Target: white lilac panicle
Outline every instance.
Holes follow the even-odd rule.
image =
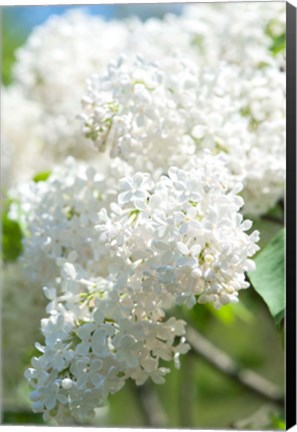
[[[281,43],[278,44],[278,52],[273,52],[274,42],[277,38],[284,41],[286,29],[286,11],[284,2],[276,2],[266,5],[260,2],[255,3],[221,4],[193,4],[184,6],[181,19],[183,31],[191,36],[191,43],[196,49],[199,54],[199,62],[214,67],[222,60],[239,65],[244,69],[249,68],[255,69],[262,66],[267,61],[272,61],[283,69],[285,62],[285,43],[281,48]]]
[[[41,353],[40,357],[32,359],[32,366],[24,373],[35,391],[30,395],[34,412],[43,412],[46,419],[56,416],[61,407],[73,417],[83,421],[93,413],[95,408],[105,404],[109,395],[120,390],[129,377],[141,386],[149,377],[156,383],[162,383],[169,369],[160,366],[160,360],[173,361],[179,367],[179,356],[190,350],[185,338],[185,322],[166,315],[175,305],[184,304],[191,308],[197,301],[201,303],[212,303],[217,307],[238,301],[238,291],[249,286],[244,277],[244,272],[253,270],[254,264],[250,259],[257,250],[258,231],[249,235],[245,232],[251,227],[251,222],[243,219],[239,211],[244,201],[237,195],[241,188],[227,170],[221,156],[214,157],[206,153],[200,158],[193,159],[183,170],[172,166],[166,176],[162,176],[156,181],[149,174],[139,173],[121,179],[121,189],[116,203],[112,203],[109,210],[101,208],[90,244],[99,260],[89,267],[88,263],[80,264],[79,259],[57,261],[61,272],[53,285],[43,289],[50,302],[47,309],[49,317],[42,320],[41,328],[45,339],[45,346],[36,345]],[[108,257],[102,267],[101,262],[102,256]]]
[[[51,301],[48,310],[51,316],[42,320],[42,332],[45,338],[45,346],[35,345],[42,355],[32,358],[32,367],[26,370],[25,375],[34,390],[31,395],[33,412],[43,412],[45,420],[56,416],[62,405],[64,413],[82,422],[89,420],[94,413],[95,408],[106,404],[108,396],[120,390],[129,376],[139,385],[144,383],[149,377],[156,383],[164,383],[164,376],[170,370],[159,365],[159,360],[178,360],[179,355],[187,352],[189,348],[183,337],[185,323],[174,318],[164,319],[163,314],[153,316],[143,301],[138,311],[131,292],[112,290],[113,283],[101,277],[86,281],[84,273],[79,271],[78,265],[67,263],[62,266],[60,282],[55,289],[44,291]]]
[[[192,34],[188,31],[183,19],[179,16],[172,14],[166,14],[162,19],[151,17],[144,21],[134,18],[127,21],[127,26],[129,31],[126,43],[126,52],[130,52],[132,60],[137,55],[141,55],[148,61],[161,61],[166,63],[173,56],[178,55],[182,55],[193,60],[196,64],[203,65],[202,57],[194,43]]]
[[[111,57],[121,52],[125,45],[127,31],[125,22],[117,21],[108,22],[97,16],[88,14],[82,9],[71,10],[60,16],[56,15],[51,16],[44,24],[35,28],[24,45],[16,51],[16,62],[14,68],[14,77],[20,84],[31,98],[49,107],[49,110],[56,110],[60,108],[62,114],[64,110],[64,105],[71,96],[73,102],[74,91],[79,95],[79,85],[83,85],[85,80],[91,72],[105,67]],[[65,92],[65,97],[60,98]],[[75,67],[72,67],[76,60]],[[70,94],[67,94],[70,89]]]
[[[257,215],[266,211],[275,204],[283,187],[283,180],[265,183],[267,167],[259,169],[248,161],[246,168],[244,160],[258,141],[244,132],[246,121],[238,116],[237,104],[246,113],[245,94],[252,94],[251,87],[246,91],[246,84],[250,85],[256,70],[267,75],[261,87],[268,85],[271,99],[266,105],[265,111],[274,109],[280,87],[270,86],[270,69],[279,68],[278,55],[272,55],[270,48],[273,38],[281,37],[285,30],[284,4],[280,2],[269,5],[254,4],[242,5],[193,5],[185,7],[185,13],[180,17],[169,15],[162,20],[151,19],[143,23],[137,19],[106,22],[99,18],[80,11],[71,11],[62,16],[52,17],[43,25],[35,29],[24,46],[18,50],[14,72],[16,80],[30,103],[37,105],[41,114],[34,127],[39,138],[37,155],[46,154],[46,160],[61,161],[69,153],[81,159],[94,160],[95,153],[82,136],[77,115],[80,110],[79,103],[86,78],[94,72],[102,73],[112,56],[116,58],[121,51],[127,53],[127,61],[130,65],[130,71],[122,69],[112,78],[117,83],[125,72],[130,76],[135,66],[133,60],[137,53],[147,61],[160,62],[166,78],[151,92],[141,87],[141,83],[137,80],[130,90],[135,94],[121,115],[116,111],[126,99],[121,96],[107,100],[107,81],[101,90],[97,102],[89,93],[86,102],[95,103],[97,121],[95,127],[87,107],[86,119],[88,136],[97,138],[102,149],[106,143],[104,135],[119,137],[119,143],[113,147],[114,153],[126,158],[130,151],[136,169],[150,171],[157,165],[162,169],[168,152],[173,155],[167,165],[182,163],[197,147],[212,147],[235,154],[230,161],[230,167],[243,166],[241,171],[247,176],[251,173],[251,189],[257,179],[255,189],[244,196],[251,196],[249,213]],[[222,90],[222,79],[215,85],[208,72],[199,75],[195,68],[177,67],[171,59],[178,52],[194,64],[212,69],[213,76],[223,75],[230,88]],[[264,129],[262,142],[267,144],[277,133],[277,141],[282,125],[274,131],[273,123]],[[267,178],[283,179],[283,167],[275,173],[275,157],[272,172]],[[255,110],[261,123],[268,120],[263,118],[256,96]],[[149,134],[144,125],[152,125],[154,115],[160,117]],[[15,108],[8,105],[10,118],[14,119]],[[143,143],[144,158],[139,158],[139,149]],[[193,119],[198,119],[198,126],[193,134]],[[265,200],[259,200],[257,190],[265,194]],[[29,162],[37,167],[39,162],[33,157]],[[219,66],[222,60],[230,66],[223,68]],[[146,75],[154,74],[148,65],[144,67],[149,70]],[[156,144],[156,136],[160,137],[162,145]],[[18,139],[16,146],[23,146],[23,141]],[[176,87],[176,93],[168,95],[169,91]],[[259,160],[266,159],[261,150]],[[81,59],[73,68],[75,58]],[[242,91],[238,92],[238,84],[243,86]],[[284,84],[284,73],[279,76]],[[100,128],[101,138],[96,135]],[[163,119],[167,111],[169,118]],[[158,150],[150,152],[156,145]],[[247,182],[243,179],[245,190]],[[267,153],[267,146],[262,150]],[[30,152],[19,152],[26,155]],[[183,91],[186,96],[181,98]]]
[[[158,64],[148,62],[138,58],[133,62],[122,57],[117,63],[109,65],[107,75],[96,75],[89,79],[86,94],[82,100],[83,110],[82,117],[85,135],[92,140],[99,151],[107,150],[113,157],[117,156],[131,164],[137,170],[153,173],[167,172],[169,165],[181,166],[195,154],[199,155],[204,148],[210,148],[213,154],[222,152],[227,155],[229,168],[243,183],[243,196],[249,197],[242,212],[257,216],[266,212],[283,196],[285,169],[285,84],[284,73],[272,64],[254,72],[244,71],[239,66],[222,63],[214,70],[199,69],[188,59],[177,57]]]
[[[166,77],[163,71],[155,65],[138,59],[134,62],[120,58],[116,64],[109,64],[107,76],[95,76],[88,81],[87,93],[82,102],[84,110],[82,115],[85,135],[92,140],[97,148],[101,151],[108,149],[112,157],[119,156],[125,160],[133,161],[135,169],[152,171],[160,167],[166,168],[166,153],[170,159],[173,153],[180,155],[180,140],[183,139],[185,126],[184,121],[177,109],[179,94],[170,97],[170,92],[174,91],[172,85],[166,83]],[[176,85],[178,82],[178,77],[176,77]]]
[[[264,214],[278,202],[284,195],[284,190],[286,171],[285,145],[286,141],[286,106],[285,101],[286,87],[285,74],[276,67],[270,66],[257,71],[250,75],[242,84],[242,106],[241,113],[249,119],[249,128],[251,132],[251,145],[246,157],[244,178],[246,178],[243,196],[245,203],[245,212],[255,216]],[[235,160],[234,168],[230,167],[232,171],[236,173]]]
[[[198,66],[216,69],[221,61],[236,65],[241,69],[238,77],[242,78],[247,70],[253,73],[256,69],[272,63],[285,69],[284,49],[273,55],[270,48],[274,38],[281,38],[285,33],[285,3],[277,2],[268,6],[257,3],[243,5],[193,5],[185,7],[182,16],[168,15],[161,20],[153,18],[143,22],[135,18],[121,21],[113,20],[107,22],[98,17],[90,15],[82,10],[70,11],[61,16],[53,16],[44,24],[35,28],[24,45],[17,50],[14,68],[14,77],[16,82],[22,89],[28,101],[37,104],[42,115],[38,124],[40,141],[38,154],[49,153],[49,148],[55,160],[61,162],[68,153],[82,159],[92,159],[94,154],[87,142],[83,143],[79,123],[76,117],[80,109],[79,104],[85,81],[92,73],[103,71],[112,57],[116,58],[121,52],[126,52],[131,59],[136,55],[140,55],[148,61],[161,61],[170,65],[170,58],[176,53],[182,54]],[[15,109],[11,107],[9,117],[14,118]],[[76,58],[81,60],[73,66]],[[231,83],[237,80],[234,76]]]
[[[252,270],[254,265],[250,258],[257,250],[258,231],[248,235],[244,232],[251,227],[251,222],[243,219],[239,211],[243,204],[243,199],[237,195],[243,185],[236,183],[222,162],[222,155],[214,157],[207,153],[195,158],[182,169],[172,167],[168,170],[168,174],[155,181],[148,174],[138,173],[132,177],[123,179],[121,183],[123,191],[119,194],[117,205],[112,205],[110,217],[104,208],[99,213],[100,222],[98,226],[101,241],[118,264],[109,270],[110,277],[115,277],[116,286],[121,290],[127,283],[135,291],[140,290],[139,283],[145,287],[146,295],[157,290],[159,299],[165,296],[166,304],[186,303],[190,307],[194,305],[197,297],[199,303],[210,302],[219,307],[230,302],[237,302],[238,291],[249,286],[244,279],[244,272]]]
[[[118,179],[130,173],[129,167],[121,161],[113,160],[106,169],[98,172],[91,166],[83,162],[78,162],[69,156],[63,165],[54,167],[51,173],[46,181],[20,183],[9,195],[12,201],[10,209],[10,217],[19,221],[25,233],[23,241],[23,252],[20,258],[25,268],[29,279],[42,284],[46,284],[54,280],[58,275],[57,264],[62,260],[75,260],[85,266],[91,266],[95,256],[92,244],[92,240],[96,234],[94,227],[97,220],[97,213],[103,207],[107,207],[116,196]]]
[[[118,156],[132,164],[138,170],[152,172],[160,167],[165,171],[171,165],[181,165],[196,152],[205,147],[217,150],[224,146],[240,146],[239,131],[244,133],[247,129],[248,122],[240,113],[240,101],[238,97],[240,90],[240,83],[231,84],[234,77],[234,70],[226,65],[221,65],[218,72],[200,71],[191,60],[180,57],[171,58],[166,64],[162,62],[152,63],[137,57],[133,63],[129,58],[121,57],[117,63],[110,63],[106,75],[95,75],[89,79],[85,95],[82,100],[84,111],[82,115],[85,135],[93,141],[100,151],[108,149],[113,157]],[[242,146],[247,145],[242,138]]]
[[[15,185],[18,181],[25,180],[29,180],[34,173],[37,167],[42,170],[48,167],[48,159],[40,152],[41,144],[39,134],[40,130],[41,112],[38,104],[27,99],[21,87],[16,85],[12,85],[9,87],[2,87],[1,92],[2,103],[1,107],[2,133],[2,159],[1,163],[2,173],[2,188],[7,189]]]
[[[70,153],[74,156],[82,159],[91,158],[93,154],[87,145],[79,145],[83,139],[80,130],[80,124],[76,117],[79,110],[81,93],[88,75],[105,67],[111,57],[116,56],[124,49],[126,40],[127,28],[126,24],[119,21],[108,22],[97,16],[88,14],[82,9],[68,11],[62,16],[55,15],[51,17],[43,24],[35,28],[24,45],[17,50],[14,68],[14,79],[22,88],[28,100],[32,100],[39,105],[42,113],[41,130],[42,143],[46,151],[49,147],[59,163]]]
[[[162,58],[170,57],[169,53],[178,52],[186,53],[187,56],[197,58],[197,54],[191,43],[191,36],[180,26],[181,21],[178,17],[171,15],[162,20],[158,19],[151,19],[144,23],[135,17],[124,20],[112,20],[108,22],[97,16],[90,15],[81,9],[67,12],[61,16],[52,16],[43,24],[34,29],[25,44],[16,51],[16,61],[14,67],[14,76],[15,80],[25,93],[27,99],[39,105],[42,115],[40,132],[42,151],[51,150],[56,162],[61,162],[66,155],[70,153],[74,156],[81,159],[91,159],[95,155],[83,140],[77,118],[82,90],[85,85],[85,81],[93,72],[104,71],[111,58],[116,58],[123,52],[129,52],[133,58],[139,54],[152,61]]]

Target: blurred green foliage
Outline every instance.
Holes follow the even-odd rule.
[[[285,50],[286,44],[286,37],[285,33],[284,33],[279,36],[273,39],[272,45],[271,45],[270,49],[273,54],[273,55],[277,55],[280,52]]]
[[[1,220],[2,228],[2,258],[5,263],[12,262],[16,261],[22,252],[23,249],[22,244],[23,233],[20,225],[17,221],[10,219],[9,214],[10,201],[6,201],[3,206],[2,217],[2,222]]]
[[[271,42],[270,49],[273,55],[277,55],[280,52],[285,50],[286,46],[286,33],[281,33],[280,35],[276,36],[275,37],[274,30],[275,22],[275,20],[271,20],[268,24],[265,30],[266,35],[271,38]]]
[[[21,46],[24,42],[27,34],[20,22],[18,26],[12,17],[12,16],[7,14],[3,8],[1,16],[2,28],[2,82],[4,85],[8,85],[12,82],[13,76],[13,65],[15,61],[15,53],[17,48]]]
[[[6,424],[20,424],[24,425],[29,424],[43,425],[45,424],[43,420],[42,415],[38,414],[35,414],[29,410],[25,411],[4,411],[3,416],[3,423]]]
[[[51,171],[47,171],[45,172],[41,172],[37,174],[33,177],[33,181],[37,183],[37,182],[46,181],[51,174]]]

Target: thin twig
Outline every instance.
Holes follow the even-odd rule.
[[[193,351],[207,361],[207,362],[218,370],[249,390],[264,398],[284,406],[284,397],[282,391],[274,384],[254,371],[244,368],[237,364],[229,355],[222,351],[205,338],[199,333],[191,327],[188,327],[187,332],[187,339],[191,346]]]
[[[284,199],[281,199],[279,202],[279,204],[283,211],[284,213],[284,206],[285,208],[284,203]]]
[[[266,215],[262,215],[261,219],[264,220],[266,220],[273,223],[281,225],[284,225],[284,223],[283,219],[267,214]]]
[[[195,391],[196,387],[194,378],[193,374],[195,369],[194,365],[195,359],[191,356],[185,356],[182,358],[181,367],[179,375],[179,393],[178,397],[179,401],[179,412],[180,416],[179,421],[181,427],[188,428],[194,427],[193,416],[193,402],[196,398]]]
[[[163,409],[157,394],[149,384],[145,383],[144,385],[140,386],[134,386],[134,390],[135,392],[147,426],[158,428],[166,428],[168,425],[168,419],[166,414]]]

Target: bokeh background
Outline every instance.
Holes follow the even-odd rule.
[[[239,382],[216,368],[197,353],[192,353],[181,358],[181,367],[178,371],[173,368],[166,380],[166,384],[158,386],[150,382],[148,386],[154,396],[153,408],[167,427],[209,428],[214,429],[228,428],[245,429],[284,429],[283,406],[249,390]],[[211,344],[231,357],[240,368],[247,368],[256,372],[276,385],[283,391],[284,375],[284,351],[281,331],[277,329],[266,305],[252,288],[241,292],[239,305],[229,306],[217,311],[210,306],[198,305],[191,311],[186,312],[188,320]],[[42,415],[31,413],[29,395],[30,390],[26,381],[20,379],[32,356],[32,346],[21,352],[23,369],[13,371],[13,352],[10,348],[11,338],[4,337],[2,347],[2,373],[4,378],[2,385],[2,423],[7,425],[12,424],[43,424]],[[30,7],[2,7],[2,85],[8,85],[11,81],[15,50],[23,44],[33,27],[45,21],[50,15],[63,13],[75,6],[50,6]],[[100,410],[92,423],[98,426],[131,427],[140,427],[149,426],[146,410],[141,402],[143,394],[139,394],[139,390],[131,384],[126,386],[118,393],[110,398],[109,406]],[[179,14],[183,8],[181,4],[158,5],[106,5],[85,7],[90,13],[100,15],[108,19],[136,15],[144,19],[153,16],[161,17],[168,12]],[[279,225],[267,221],[254,227],[261,230],[261,246],[265,245],[279,229]],[[15,328],[6,328],[4,320],[2,334],[13,333]],[[20,316],[15,319],[16,325],[20,325],[24,317]],[[5,296],[1,308],[6,308]]]
[[[71,9],[75,9],[80,6],[61,5],[59,6],[26,6],[2,7],[2,32],[3,36],[2,45],[2,55],[3,59],[2,70],[2,76],[4,84],[9,84],[11,81],[11,68],[14,61],[14,53],[16,48],[23,44],[29,34],[34,27],[43,23],[52,15],[60,15]],[[93,15],[99,15],[107,19],[119,18],[135,15],[145,20],[150,17],[161,17],[168,13],[179,14],[183,8],[182,4],[160,4],[134,5],[136,4],[126,5],[115,4],[113,5],[97,5],[83,6],[84,10]]]

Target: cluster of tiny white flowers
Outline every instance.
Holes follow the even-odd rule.
[[[45,24],[34,29],[24,46],[17,51],[14,72],[15,82],[4,90],[4,185],[11,188],[9,218],[18,221],[23,231],[23,252],[19,259],[23,266],[22,281],[33,289],[38,285],[49,303],[46,307],[47,317],[40,320],[44,344],[35,344],[41,355],[32,359],[32,367],[26,370],[25,376],[34,389],[31,395],[33,411],[44,413],[44,419],[72,417],[83,423],[131,378],[138,386],[150,378],[156,383],[163,383],[170,369],[163,366],[163,361],[172,361],[179,368],[179,357],[190,349],[185,337],[185,321],[175,319],[174,309],[181,305],[191,308],[197,303],[210,303],[216,308],[238,301],[238,293],[249,286],[244,273],[255,268],[252,258],[258,249],[259,232],[247,233],[253,224],[241,214],[257,218],[268,211],[283,197],[285,174],[285,49],[273,52],[275,37],[281,41],[285,33],[285,3],[264,4],[186,5],[181,16],[167,15],[162,20],[153,18],[143,22],[136,18],[106,21],[78,9],[48,20]]]
[[[38,106],[41,113],[40,121],[35,126],[39,125],[40,147],[39,153],[51,153],[54,157],[56,162],[61,162],[69,152],[74,156],[82,160],[94,159],[94,154],[91,148],[81,135],[80,126],[77,116],[80,111],[80,98],[87,78],[93,73],[103,72],[107,66],[111,58],[115,58],[123,52],[142,54],[148,59],[154,60],[160,57],[168,56],[168,52],[176,52],[191,51],[192,55],[196,56],[195,50],[191,48],[190,35],[176,29],[180,27],[180,20],[175,16],[168,17],[164,20],[152,19],[144,23],[135,17],[125,20],[112,20],[107,22],[98,17],[90,15],[82,9],[67,12],[61,16],[53,16],[44,24],[35,28],[25,44],[17,50],[14,71],[15,81],[25,94],[28,100]],[[23,121],[22,113],[17,113],[17,120]],[[72,64],[74,58],[80,59],[74,68]],[[177,48],[173,50],[173,36],[176,40]],[[10,108],[10,114],[16,111],[17,105]],[[38,166],[39,159],[35,159],[35,165]],[[164,33],[164,23],[167,29]]]
[[[41,114],[39,105],[27,99],[20,87],[15,85],[7,88],[3,86],[1,95],[2,101],[1,117],[2,119],[2,135],[1,133],[2,155],[3,158],[1,162],[2,174],[2,187],[7,189],[22,179],[29,180],[35,174],[37,165],[41,171],[48,165],[40,150],[41,145],[39,137]]]
[[[84,111],[82,115],[85,134],[94,141],[95,146],[101,151],[111,148],[110,152],[113,157],[118,156],[130,163],[137,169],[152,172],[161,167],[165,169],[181,157],[185,161],[194,151],[194,142],[190,136],[193,125],[193,105],[192,100],[195,96],[192,91],[194,87],[195,73],[191,71],[190,66],[176,60],[171,65],[175,73],[167,74],[162,68],[138,58],[133,62],[120,58],[116,64],[109,64],[107,76],[94,76],[88,81],[87,93],[83,100]]]
[[[77,162],[73,157],[68,157],[63,165],[59,165],[54,168],[47,181],[31,182],[23,182],[10,192],[10,197],[13,201],[10,207],[10,218],[19,221],[24,231],[31,234],[23,239],[24,252],[20,258],[27,272],[27,276],[30,280],[44,284],[58,276],[58,270],[59,260],[71,259],[72,254],[78,255],[80,264],[85,266],[91,263],[94,255],[92,243],[95,233],[94,225],[99,211],[102,207],[108,207],[109,202],[113,201],[118,189],[117,183],[118,179],[129,173],[129,167],[115,160],[108,166],[108,171],[104,175],[85,162]]]
[[[175,305],[184,304],[191,308],[195,303],[213,303],[216,308],[238,301],[238,291],[249,286],[244,277],[244,272],[253,270],[254,264],[251,258],[257,250],[258,231],[246,235],[252,224],[238,213],[244,201],[237,195],[241,187],[228,172],[222,157],[206,154],[187,163],[184,168],[170,167],[167,174],[156,180],[148,174],[140,172],[122,178],[116,200],[100,210],[98,195],[102,193],[102,183],[90,169],[80,172],[71,160],[63,171],[64,183],[59,183],[56,173],[40,184],[46,192],[34,195],[43,195],[42,200],[32,205],[28,214],[26,227],[30,235],[24,243],[24,256],[30,269],[38,272],[45,282],[44,293],[50,301],[47,310],[49,317],[42,320],[41,325],[45,346],[37,344],[42,356],[32,359],[32,367],[26,371],[26,377],[35,389],[31,395],[34,412],[43,412],[46,419],[56,416],[61,403],[65,412],[81,421],[93,414],[95,408],[106,403],[108,395],[120,390],[129,377],[141,386],[150,376],[155,383],[162,383],[169,369],[160,366],[159,360],[173,360],[178,368],[180,355],[190,350],[185,338],[185,322],[166,315]],[[46,278],[44,266],[32,261],[37,251],[45,250],[49,262],[54,259],[56,269]],[[82,230],[70,233],[70,226],[75,219]],[[83,214],[83,209],[88,209],[88,215]],[[34,253],[30,249],[34,244]]]
[[[152,18],[143,23],[138,19],[104,21],[81,10],[71,11],[62,16],[53,17],[33,31],[25,45],[18,50],[14,73],[17,85],[28,100],[27,104],[36,106],[40,114],[29,118],[38,136],[38,149],[27,165],[41,169],[52,161],[61,162],[68,153],[80,159],[92,161],[96,157],[89,141],[82,137],[78,115],[80,111],[80,101],[86,79],[96,72],[102,78],[90,82],[83,103],[87,107],[86,122],[87,136],[98,138],[98,129],[101,135],[101,150],[106,143],[104,135],[117,142],[113,147],[113,154],[120,154],[125,159],[131,150],[130,158],[135,160],[136,169],[152,171],[157,166],[163,166],[167,152],[171,158],[167,165],[181,163],[198,147],[212,147],[216,144],[218,149],[230,153],[230,167],[244,182],[243,196],[250,198],[245,210],[252,215],[260,215],[270,209],[283,196],[284,174],[284,109],[275,120],[274,110],[284,103],[284,67],[283,49],[276,56],[271,53],[272,37],[279,37],[285,33],[285,5],[280,2],[268,6],[259,4],[229,5],[186,5],[181,16],[168,15],[162,20]],[[25,125],[28,116],[18,108],[21,100],[6,105],[7,117]],[[109,68],[108,78],[103,74],[111,58],[117,58],[120,53],[126,53],[125,66]],[[247,120],[237,115],[240,110],[252,116],[253,121],[260,124],[255,134],[247,133]],[[19,164],[9,155],[10,151],[7,145],[6,159],[11,166],[10,175],[14,181],[20,176]],[[10,148],[19,148],[21,139],[13,133],[9,142]],[[183,54],[187,67],[180,67],[170,57]],[[135,55],[141,55],[145,61],[143,67],[134,63]],[[154,90],[142,84],[145,76],[154,83]],[[25,147],[29,148],[37,142],[26,135]],[[117,92],[112,86],[120,82],[124,89]],[[95,105],[96,114],[90,114],[89,101]],[[159,71],[148,62],[161,63]],[[139,160],[139,147],[147,156]],[[72,58],[81,60],[72,68]],[[146,130],[148,124],[152,125],[156,121],[151,131]],[[201,137],[202,130],[207,131],[207,137]],[[214,77],[208,80],[209,70]],[[269,160],[265,156],[269,147]],[[15,123],[8,119],[7,124]],[[29,152],[16,152],[23,155]],[[158,144],[158,151],[153,151]]]
[[[212,302],[217,308],[224,304],[237,301],[237,291],[248,286],[244,279],[244,272],[253,269],[254,263],[246,257],[252,256],[258,248],[254,243],[258,240],[256,232],[249,237],[243,232],[251,227],[251,221],[243,221],[243,217],[238,212],[244,202],[237,194],[243,185],[234,182],[234,178],[228,172],[221,160],[222,156],[213,157],[209,154],[205,154],[185,165],[185,169],[170,166],[168,173],[155,182],[149,174],[138,173],[121,181],[123,191],[119,194],[117,206],[113,205],[110,218],[104,208],[99,214],[99,227],[100,239],[108,248],[109,255],[114,257],[116,261],[122,260],[121,270],[118,276],[117,284],[126,284],[125,267],[127,262],[131,262],[133,270],[130,281],[135,277],[135,291],[140,279],[145,285],[146,293],[155,286],[159,297],[164,289],[167,297],[171,295],[173,303],[185,303],[190,307],[196,303],[195,295],[199,302]]]
[[[107,22],[99,17],[93,16],[81,10],[67,11],[63,16],[53,16],[43,25],[38,26],[29,37],[25,45],[19,48],[16,53],[16,62],[14,66],[15,81],[24,91],[28,99],[40,105],[42,128],[40,132],[44,151],[50,149],[57,161],[61,161],[70,151],[73,156],[84,159],[92,156],[87,145],[77,145],[82,142],[79,121],[75,118],[79,112],[81,93],[87,78],[91,73],[105,68],[110,58],[118,54],[124,49],[127,31],[126,25],[118,21]],[[74,68],[73,59],[77,60]]]
[[[112,289],[112,283],[106,279],[98,277],[91,282],[84,279],[84,272],[77,271],[78,266],[67,262],[61,270],[60,287],[60,296],[56,296],[56,288],[45,289],[45,293],[51,301],[48,310],[50,317],[42,320],[42,331],[45,338],[45,346],[36,345],[43,355],[32,359],[32,368],[27,369],[25,375],[35,389],[31,395],[33,412],[43,412],[46,419],[56,415],[60,404],[69,415],[81,421],[89,419],[94,413],[95,408],[106,404],[107,397],[121,389],[128,378],[132,378],[139,386],[150,376],[155,383],[164,383],[164,375],[170,371],[159,365],[159,359],[170,360],[175,357],[177,361],[180,354],[187,352],[189,348],[183,337],[185,323],[172,317],[165,320],[159,321],[144,308],[136,308],[133,299],[128,292],[119,293]]]
[[[249,197],[245,211],[253,215],[264,213],[272,207],[282,197],[285,173],[285,96],[283,73],[271,64],[253,74],[247,73],[243,74],[240,67],[223,63],[218,66],[216,72],[206,69],[198,69],[191,61],[178,57],[172,58],[164,64],[154,64],[138,58],[132,63],[130,56],[128,61],[120,57],[118,63],[109,65],[107,76],[94,75],[88,82],[86,94],[82,101],[84,110],[82,117],[86,136],[92,139],[96,147],[101,151],[108,149],[112,157],[118,156],[138,169],[154,173],[166,170],[172,164],[182,166],[192,155],[201,153],[204,148],[210,148],[214,154],[222,151],[228,155],[229,169],[244,182],[243,195]]]
[[[200,61],[213,67],[221,60],[240,65],[242,69],[251,67],[254,69],[273,59],[280,67],[284,67],[284,49],[272,56],[273,39],[285,34],[286,7],[284,2],[275,2],[268,6],[258,1],[257,5],[243,2],[242,3],[226,4],[191,4],[184,7],[182,16],[183,30],[191,35],[191,42],[196,48],[199,54]]]
[[[248,152],[244,169],[241,174],[246,178],[245,187],[243,191],[243,195],[245,202],[245,211],[250,214],[257,216],[264,214],[278,202],[284,195],[284,190],[286,167],[285,145],[286,139],[286,125],[285,86],[284,73],[280,71],[278,67],[268,66],[263,69],[257,71],[249,76],[243,84],[241,111],[243,115],[249,119],[249,128],[251,132],[251,145]],[[236,162],[234,159],[234,167]]]

